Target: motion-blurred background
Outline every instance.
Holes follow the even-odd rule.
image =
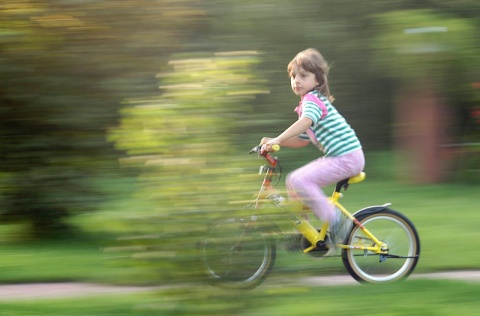
[[[436,188],[443,185],[452,185],[431,198],[447,195],[457,185],[478,187],[480,177],[480,2],[473,0],[450,1],[442,0],[408,1],[294,0],[143,0],[11,0],[0,3],[0,212],[6,237],[39,240],[57,235],[61,239],[80,230],[108,231],[108,238],[125,234],[106,249],[128,253],[124,257],[159,259],[165,272],[158,279],[165,280],[174,267],[190,266],[192,258],[178,259],[179,245],[194,245],[195,234],[212,214],[223,211],[232,200],[247,199],[256,187],[254,173],[259,161],[245,154],[264,136],[275,136],[296,119],[293,109],[298,101],[291,91],[286,66],[296,53],[308,47],[318,48],[332,66],[329,78],[336,105],[359,135],[367,155],[367,174],[392,196],[397,196],[396,187]],[[314,148],[295,151],[286,149],[281,153],[286,172],[317,156]],[[378,192],[367,197],[359,207],[386,201],[370,201]],[[401,199],[412,198],[406,192]]]

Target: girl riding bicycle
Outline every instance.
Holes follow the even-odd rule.
[[[297,54],[287,67],[293,92],[300,97],[300,103],[295,110],[298,114],[298,120],[276,138],[263,137],[261,141],[263,151],[272,151],[272,146],[277,144],[281,146],[295,148],[305,147],[311,142],[319,148],[325,155],[290,173],[287,177],[286,184],[291,200],[299,199],[310,208],[319,219],[330,223],[330,244],[341,243],[353,224],[346,218],[329,202],[321,188],[358,174],[364,169],[365,161],[361,144],[354,131],[332,104],[333,98],[330,94],[327,78],[329,67],[326,61],[318,51],[310,48]]]

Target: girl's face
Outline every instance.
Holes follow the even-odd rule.
[[[306,71],[301,67],[295,64],[292,68],[290,75],[291,83],[291,87],[294,93],[299,96],[302,97],[309,92],[319,85],[319,84],[314,73]]]

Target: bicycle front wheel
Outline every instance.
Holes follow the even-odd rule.
[[[347,270],[353,278],[360,282],[380,283],[398,280],[407,277],[414,269],[419,259],[420,249],[420,243],[417,231],[411,221],[400,213],[389,209],[385,209],[375,212],[360,212],[357,217],[358,221],[379,240],[383,242],[388,248],[388,254],[384,255],[377,254],[369,251],[354,249],[359,246],[375,246],[373,240],[366,235],[360,226],[354,226],[346,240],[346,244],[353,247],[353,249],[342,249],[342,256],[343,262]]]
[[[211,283],[217,286],[229,288],[252,288],[257,286],[262,283],[273,267],[276,257],[276,245],[274,241],[258,227],[256,222],[239,218],[231,218],[217,222],[211,229],[201,245],[202,259],[204,267]]]

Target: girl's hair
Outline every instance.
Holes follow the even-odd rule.
[[[293,66],[297,65],[307,71],[315,74],[316,78],[319,83],[319,85],[314,89],[317,90],[326,97],[333,103],[334,98],[330,93],[327,77],[330,67],[324,57],[316,49],[310,48],[297,54],[288,65],[287,70],[290,77],[293,70]]]

